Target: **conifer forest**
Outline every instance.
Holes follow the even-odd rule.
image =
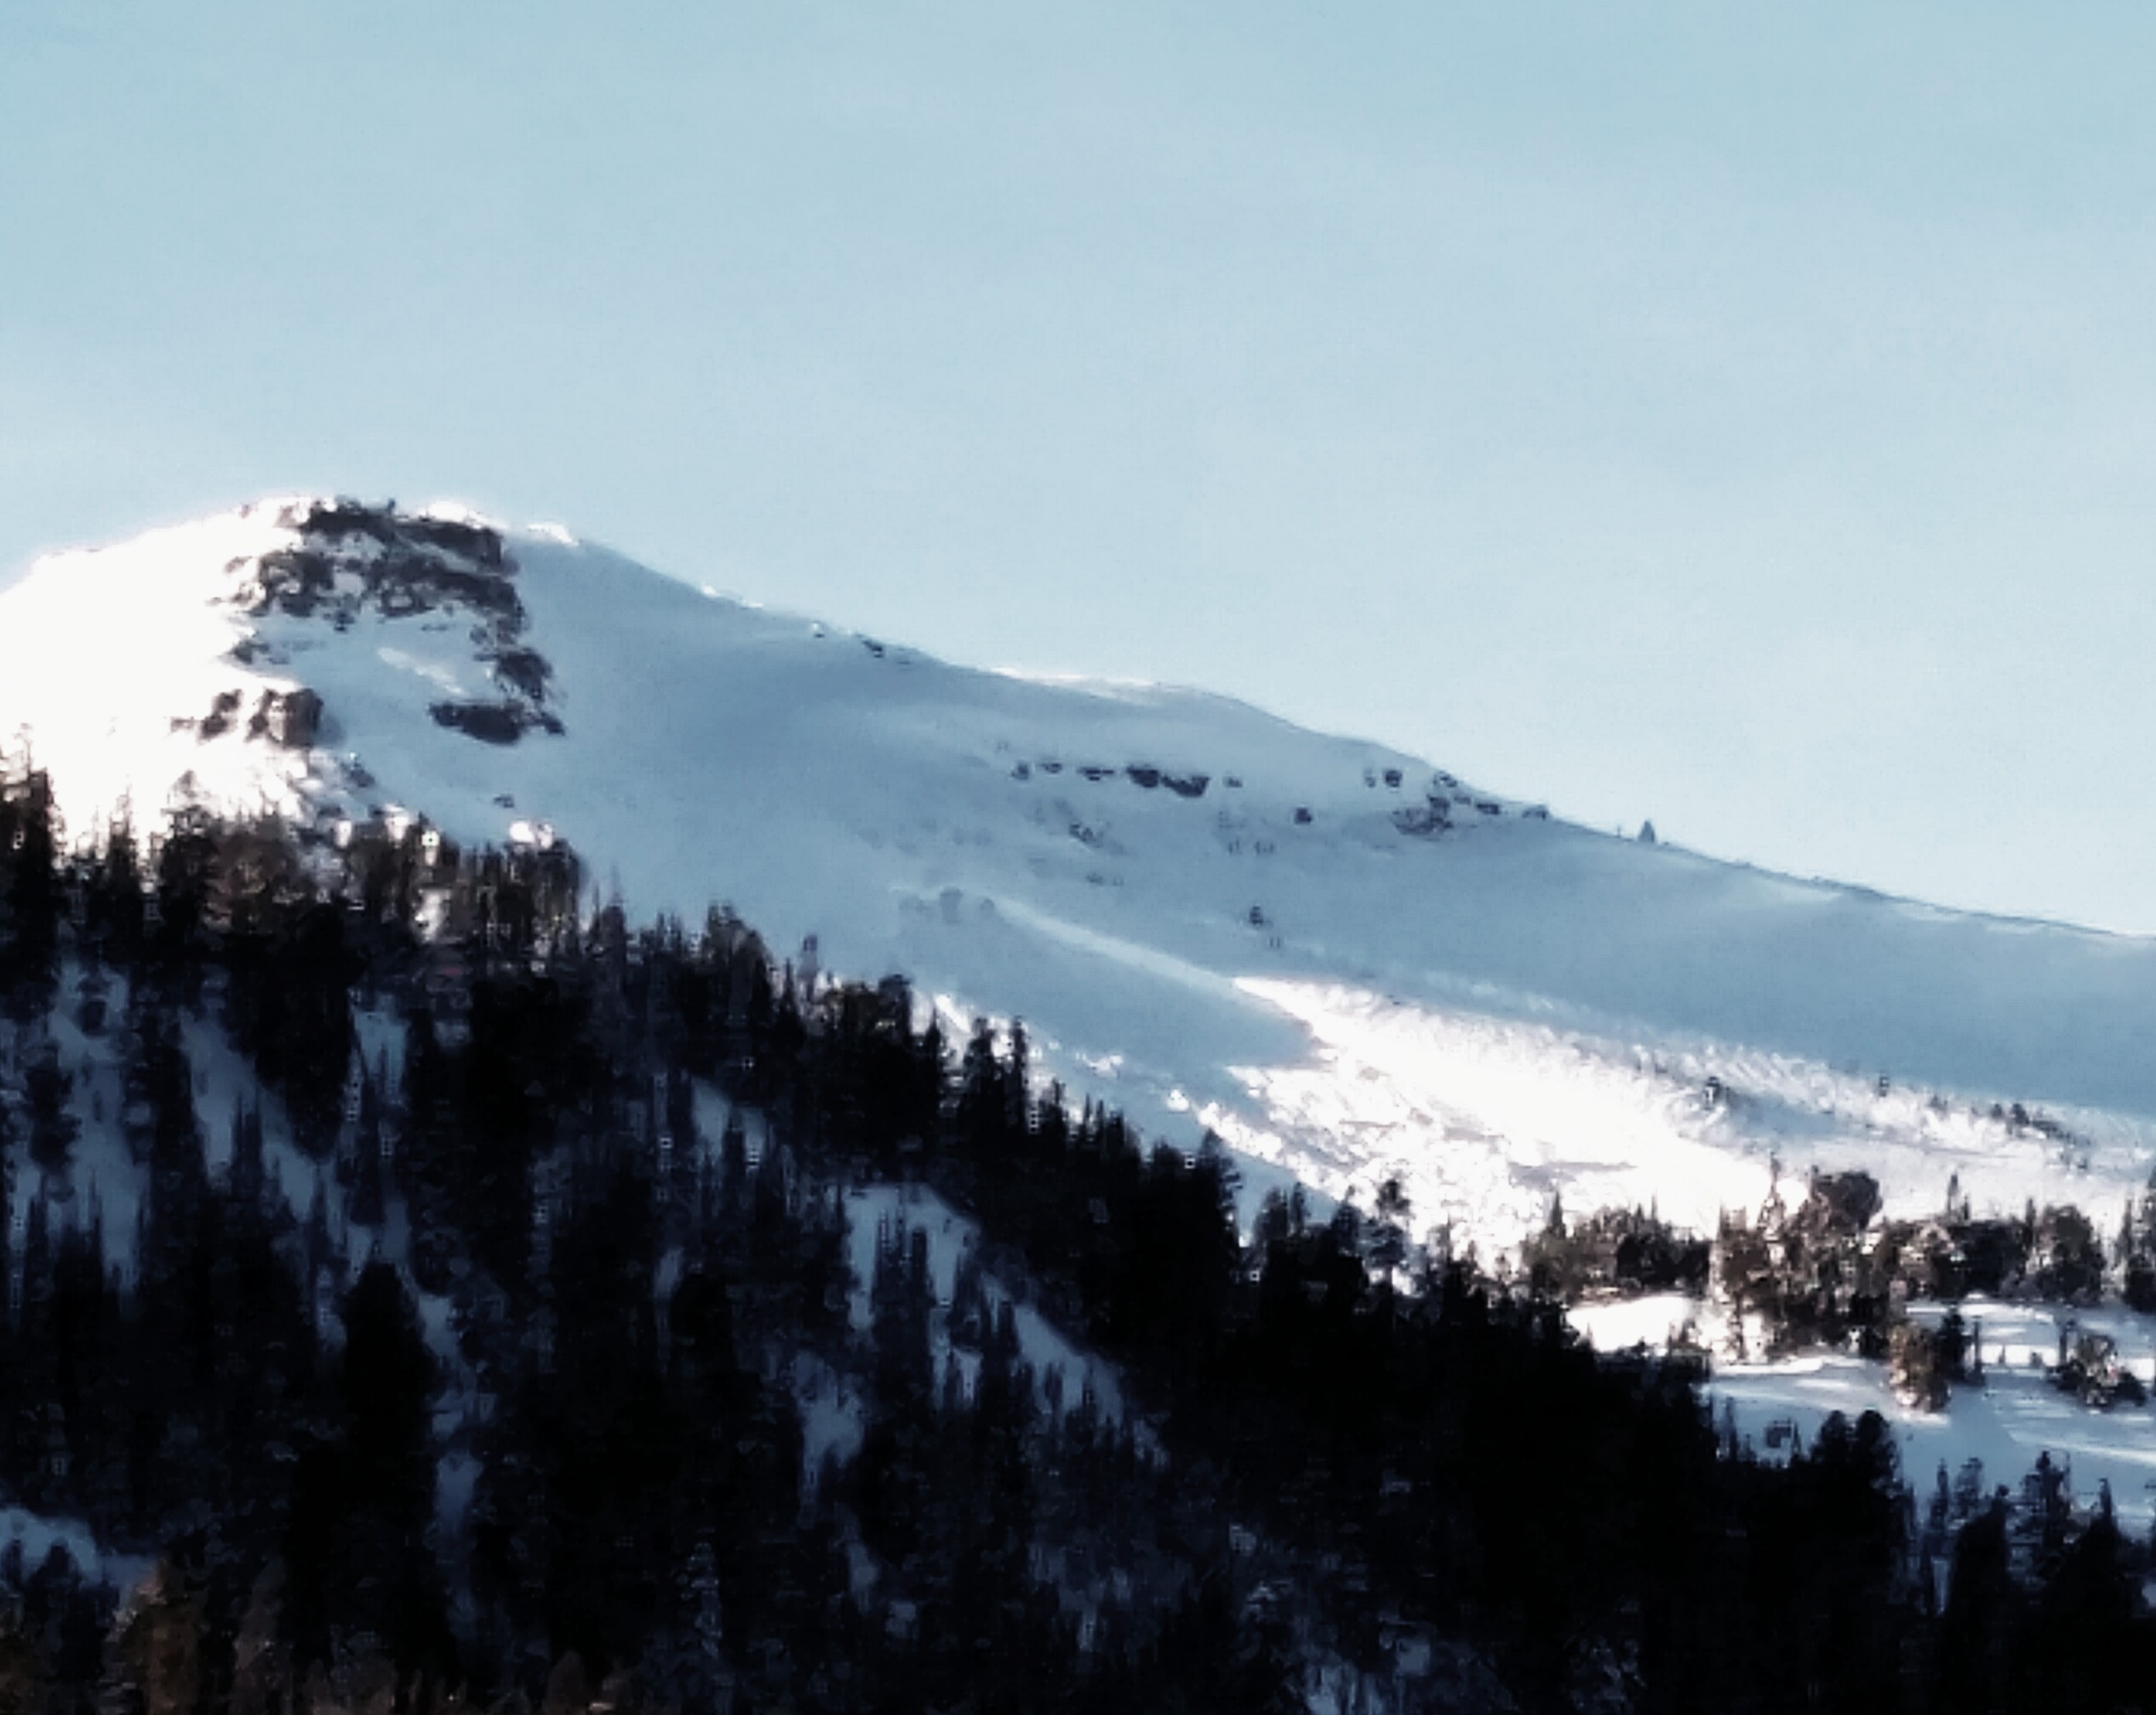
[[[1919,1234],[1856,1255],[1864,1187],[1821,1181],[1768,1246],[1746,1223],[1701,1239],[1610,1213],[1528,1237],[1512,1269],[1420,1241],[1398,1198],[1324,1212],[1280,1194],[1242,1220],[1232,1159],[1210,1140],[1188,1152],[1035,1078],[1022,1022],[954,1021],[886,973],[830,974],[716,905],[702,923],[639,922],[595,895],[569,849],[462,850],[420,820],[304,832],[193,815],[63,840],[43,775],[20,767],[0,795],[0,1510],[19,1526],[0,1568],[0,1715],[375,1715],[441,1711],[658,1712],[1863,1711],[1900,1715],[2156,1708],[2149,1543],[2048,1472],[1991,1472],[2013,1490],[1903,1468],[1880,1417],[1836,1418],[1793,1455],[1768,1461],[1719,1426],[1690,1352],[1597,1356],[1564,1320],[1582,1280],[1719,1291],[1799,1341],[1870,1342],[1917,1388],[1954,1386],[1963,1347],[1895,1322],[1891,1275],[1955,1263],[2070,1297],[2112,1265],[2059,1211],[1961,1230],[1930,1262]]]

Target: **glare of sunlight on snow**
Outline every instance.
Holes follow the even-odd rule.
[[[124,803],[152,826],[175,791],[204,803],[403,828],[416,813],[462,842],[558,837],[642,904],[697,918],[718,897],[782,948],[816,934],[832,971],[905,971],[952,1041],[1023,1017],[1043,1075],[1115,1102],[1144,1133],[1187,1146],[1209,1126],[1252,1166],[1292,1172],[1321,1195],[1368,1198],[1386,1176],[1404,1180],[1418,1233],[1450,1220],[1490,1249],[1513,1249],[1561,1194],[1568,1211],[1657,1202],[1668,1220],[1709,1227],[1721,1207],[1756,1209],[1776,1155],[1793,1185],[1813,1169],[1873,1172],[1892,1212],[1936,1209],[1951,1174],[1981,1210],[2067,1200],[2099,1216],[2148,1175],[2156,1083],[2144,1070],[2146,952],[2032,927],[2004,950],[1997,924],[1910,908],[1541,823],[1419,760],[1297,729],[1234,701],[1158,686],[1018,670],[982,675],[895,650],[872,666],[848,632],[801,615],[762,620],[720,591],[648,573],[546,525],[511,535],[518,592],[575,738],[491,746],[443,726],[431,706],[440,694],[500,681],[456,615],[363,612],[346,627],[260,606],[260,556],[298,540],[275,501],[105,550],[41,561],[0,608],[0,746],[28,721],[76,839]],[[310,755],[249,737],[243,712],[302,683],[323,701],[322,747]],[[2073,1145],[1989,1117],[1995,1096],[2083,1097],[2047,1106]],[[1440,800],[1483,810],[1439,837],[1401,811]],[[1878,1075],[1922,1053],[1936,1089]],[[204,717],[235,695],[243,716],[211,740]],[[1155,790],[1171,762],[1192,790]]]
[[[1312,1032],[1313,1055],[1302,1066],[1235,1068],[1286,1145],[1267,1152],[1300,1172],[1316,1165],[1320,1187],[1338,1195],[1369,1194],[1380,1177],[1397,1173],[1414,1203],[1418,1229],[1450,1220],[1488,1246],[1509,1249],[1545,1218],[1554,1192],[1576,1214],[1605,1205],[1658,1203],[1665,1217],[1709,1230],[1720,1208],[1755,1205],[1768,1187],[1768,1164],[1701,1135],[1691,1095],[1621,1060],[1594,1055],[1545,1026],[1409,1006],[1341,986],[1244,977],[1237,986],[1299,1019]]]

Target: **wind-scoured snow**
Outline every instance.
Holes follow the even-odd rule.
[[[1980,1206],[2069,1198],[2098,1210],[2147,1176],[2156,1121],[2156,941],[1946,912],[1615,838],[1542,816],[1384,746],[1303,731],[1236,701],[1157,687],[1041,680],[949,666],[899,644],[710,595],[551,529],[512,533],[486,613],[448,595],[407,608],[357,598],[361,573],[340,569],[335,612],[263,609],[261,557],[305,543],[306,506],[275,502],[111,549],[47,559],[0,598],[0,733],[53,770],[72,832],[91,834],[124,802],[146,822],[180,794],[313,820],[417,812],[466,842],[562,837],[637,917],[729,901],[785,956],[814,935],[821,968],[861,976],[903,970],[922,992],[1028,1025],[1041,1067],[1186,1146],[1209,1124],[1246,1157],[1336,1196],[1401,1178],[1420,1232],[1446,1221],[1490,1248],[1511,1247],[1560,1192],[1569,1209],[1644,1202],[1695,1225],[1764,1195],[1770,1167],[1864,1165],[1882,1178],[1890,1210],[1937,1205],[1951,1172]],[[321,698],[319,718],[293,743],[247,728],[249,717],[304,690]]]

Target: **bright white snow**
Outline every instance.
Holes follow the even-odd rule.
[[[2093,1310],[1970,1298],[1957,1307],[1982,1352],[1982,1382],[1953,1387],[1946,1410],[1930,1413],[1898,1398],[1884,1365],[1843,1352],[1811,1353],[1776,1361],[1735,1361],[1725,1309],[1673,1293],[1573,1307],[1567,1319],[1600,1351],[1666,1346],[1681,1330],[1712,1355],[1713,1375],[1705,1394],[1719,1426],[1731,1426],[1758,1456],[1776,1462],[1815,1443],[1826,1417],[1838,1411],[1852,1422],[1866,1410],[1878,1411],[1891,1427],[1906,1478],[1920,1501],[1928,1500],[1942,1461],[1952,1481],[1970,1459],[1982,1461],[1985,1496],[2001,1483],[2015,1493],[2043,1453],[2067,1469],[2076,1501],[2093,1504],[2101,1483],[2109,1483],[2117,1508],[2139,1530],[2156,1523],[2156,1408],[2121,1403],[2107,1411],[2092,1409],[2052,1385],[2044,1369],[2059,1358],[2061,1331],[2101,1334],[2113,1341],[2119,1360],[2145,1383],[2156,1385],[2156,1321],[2115,1306]],[[1942,1306],[1912,1305],[1913,1319],[1936,1323]],[[1751,1329],[1751,1351],[1760,1351],[1761,1329]]]
[[[292,537],[274,503],[108,550],[49,558],[0,598],[0,729],[54,769],[71,828],[90,832],[124,799],[144,818],[187,786],[221,804],[332,818],[409,807],[473,841],[551,826],[640,915],[728,900],[785,955],[815,934],[822,968],[866,977],[902,969],[924,993],[1028,1024],[1044,1068],[1185,1146],[1210,1123],[1248,1158],[1341,1195],[1400,1175],[1422,1232],[1446,1221],[1490,1250],[1511,1247],[1558,1191],[1575,1212],[1621,1199],[1703,1225],[1723,1203],[1756,1204],[1775,1154],[1787,1169],[1862,1164],[1882,1177],[1892,1210],[1936,1206],[1953,1171],[1981,1207],[2069,1197],[2101,1212],[2146,1178],[2156,1141],[2156,942],[1948,912],[1719,863],[1536,817],[1383,746],[1299,730],[1245,706],[1184,690],[1032,680],[952,667],[901,648],[703,593],[547,529],[509,536],[530,643],[553,669],[546,705],[566,729],[495,746],[436,723],[431,702],[490,694],[492,673],[455,610],[352,623],[247,614],[254,557]],[[302,686],[326,704],[313,751],[173,725],[207,715],[217,696]],[[1989,1119],[1993,1101],[2039,1105],[2074,1135],[2061,1141]]]

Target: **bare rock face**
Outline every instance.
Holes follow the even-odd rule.
[[[192,723],[182,721],[177,724],[193,724],[201,740],[214,739],[232,729],[234,717],[242,703],[242,692],[236,690],[226,690],[217,694],[207,715]]]
[[[339,630],[347,629],[368,611],[392,620],[455,615],[472,620],[475,652],[503,689],[504,700],[523,706],[524,726],[550,727],[538,714],[551,689],[552,666],[524,641],[528,618],[516,586],[517,567],[498,532],[486,526],[398,512],[394,506],[341,501],[310,501],[289,510],[283,520],[300,535],[297,544],[262,555],[241,598],[250,612],[321,619]]]
[[[473,655],[493,683],[494,695],[482,699],[451,698],[430,706],[437,723],[489,745],[514,745],[530,731],[559,735],[563,724],[549,706],[552,666],[526,639],[528,617],[516,586],[517,566],[498,532],[483,525],[399,512],[393,506],[318,500],[300,503],[281,517],[299,540],[234,569],[249,575],[237,599],[250,614],[316,620],[344,632],[370,614],[386,620],[468,620]],[[313,692],[265,695],[248,730],[289,748],[309,748],[317,740],[323,705]],[[249,638],[233,653],[243,660],[284,659],[273,647]]]
[[[514,647],[525,618],[514,584],[515,568],[497,532],[483,526],[403,513],[389,506],[311,501],[289,511],[284,520],[300,535],[297,545],[264,555],[256,569],[254,611],[276,610],[302,618],[319,615],[343,626],[368,608],[389,617],[412,616],[453,607],[480,616],[489,625],[494,647]]]
[[[1398,831],[1411,837],[1433,837],[1450,832],[1451,826],[1448,807],[1443,801],[1433,798],[1425,804],[1402,808],[1393,812],[1391,820]]]
[[[323,707],[323,699],[311,689],[301,687],[286,692],[264,691],[249,723],[249,736],[263,736],[282,747],[300,750],[311,748],[317,739]]]
[[[436,723],[491,745],[516,744],[528,731],[536,729],[558,735],[563,729],[558,717],[512,697],[496,700],[442,700],[431,704],[429,712]]]

